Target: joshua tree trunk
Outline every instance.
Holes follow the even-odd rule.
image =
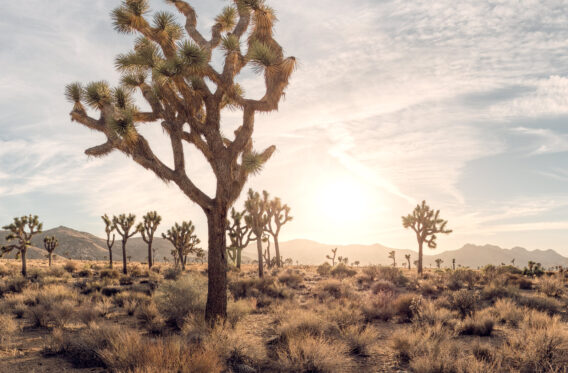
[[[123,265],[123,274],[127,274],[127,265],[126,248],[126,241],[124,240],[122,240],[122,247]]]
[[[109,261],[110,269],[113,269],[113,264],[112,249],[109,249]]]
[[[226,205],[216,206],[207,213],[208,227],[208,279],[208,294],[206,306],[206,316],[209,322],[213,322],[218,319],[222,319],[226,318],[226,313],[227,297],[226,293],[227,289],[227,269],[226,246],[226,225],[228,206]]]
[[[22,251],[21,249],[21,256],[22,268],[21,272],[23,277],[27,277],[27,268],[26,255],[27,249],[23,249]]]
[[[423,242],[419,236],[418,237],[419,251],[418,266],[417,268],[418,274],[422,275],[423,271]]]
[[[153,264],[152,251],[152,239],[150,239],[148,245],[148,262],[149,268],[151,268]]]
[[[279,267],[279,269],[282,265],[281,257],[280,255],[278,237],[276,236],[273,237],[275,253],[276,263],[277,267]]]
[[[52,265],[52,254],[50,251],[48,254],[48,258],[49,264],[48,264],[50,268]]]
[[[259,277],[262,278],[263,276],[263,253],[262,242],[260,238],[257,238],[257,242],[258,260],[258,267]]]

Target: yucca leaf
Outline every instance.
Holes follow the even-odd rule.
[[[132,89],[139,86],[145,82],[146,78],[146,74],[143,72],[139,72],[137,73],[132,73],[126,74],[121,77],[121,85],[122,85],[127,88]]]
[[[83,93],[83,89],[80,83],[77,82],[66,85],[65,90],[65,96],[67,100],[73,103],[79,103],[82,99]]]
[[[223,36],[221,44],[221,49],[224,50],[225,54],[227,55],[233,52],[239,52],[240,50],[240,43],[239,38],[234,35],[230,34],[230,35]]]
[[[278,56],[269,46],[264,43],[257,41],[253,41],[249,47],[248,56],[247,56],[253,65],[254,69],[258,72],[262,72],[266,68],[274,66],[278,63]]]
[[[92,82],[87,85],[84,90],[84,95],[86,103],[90,106],[95,109],[102,109],[104,105],[110,103],[111,99],[111,91],[108,85],[105,81],[100,81],[98,82]]]
[[[259,153],[252,151],[254,152],[247,153],[242,156],[242,165],[246,172],[250,174],[256,175],[256,174],[260,173],[263,167],[264,163]]]
[[[188,40],[186,40],[179,44],[179,56],[183,61],[186,66],[196,69],[203,68],[207,63],[208,57],[205,52],[196,44]]]
[[[215,18],[215,22],[221,25],[221,31],[223,32],[231,30],[235,27],[236,23],[237,11],[234,7],[228,6],[223,9],[222,13]]]
[[[171,41],[175,41],[180,39],[183,35],[183,31],[182,27],[178,25],[175,21],[174,15],[168,12],[161,11],[154,14],[153,23],[155,29],[166,33]]]
[[[121,87],[118,87],[113,90],[113,99],[116,106],[121,109],[125,109],[132,106],[133,104],[133,100],[129,92],[125,90],[125,89]]]

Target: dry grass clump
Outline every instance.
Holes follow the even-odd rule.
[[[239,299],[249,297],[259,297],[263,295],[271,298],[282,299],[290,298],[291,294],[288,290],[275,282],[275,277],[267,277],[261,278],[244,278],[231,281],[228,286],[231,293],[235,299]]]
[[[74,309],[76,305],[77,297],[76,293],[63,285],[48,285],[43,288],[35,290],[30,289],[23,294],[24,298],[24,302],[28,307],[25,312],[26,317],[31,323],[33,327],[47,328],[51,326],[62,327],[66,326],[71,320],[74,313]]]
[[[458,329],[458,333],[462,335],[471,335],[483,337],[490,336],[493,330],[495,323],[493,317],[486,312],[484,313],[478,313],[472,316],[468,316],[459,324]]]
[[[503,285],[503,284],[495,282],[491,282],[481,290],[480,298],[484,300],[493,301],[497,299],[506,298],[514,298],[518,295],[518,291],[516,287]]]
[[[432,326],[437,325],[441,325],[445,327],[449,330],[453,330],[457,322],[456,318],[459,317],[456,312],[439,306],[432,301],[419,298],[415,298],[412,305],[413,315],[413,322],[419,325],[428,325]]]
[[[396,310],[394,304],[396,297],[394,293],[390,292],[379,292],[366,302],[362,305],[361,309],[364,316],[367,321],[378,320],[384,321],[388,321],[393,318],[396,313]]]
[[[347,265],[343,263],[339,263],[331,269],[330,274],[334,277],[342,279],[343,278],[351,277],[357,274],[357,271],[353,269],[348,267]]]
[[[349,347],[341,341],[329,339],[321,336],[303,335],[297,335],[288,340],[286,344],[277,350],[277,360],[270,362],[270,371],[279,372],[310,372],[333,373],[341,373],[350,371],[353,366],[353,362],[349,355]]]
[[[324,262],[324,263],[318,266],[317,269],[317,273],[321,276],[329,276],[332,267],[328,262]]]
[[[7,344],[11,336],[16,333],[19,329],[18,323],[9,315],[4,314],[0,314],[0,346]]]
[[[538,285],[539,291],[550,297],[559,298],[564,294],[565,290],[564,282],[561,278],[552,276],[544,276],[539,279]]]
[[[152,334],[162,334],[164,330],[165,326],[165,321],[157,307],[155,303],[149,302],[138,307],[135,312],[136,319],[138,320],[139,325],[140,325],[147,330]]]
[[[300,309],[290,310],[284,314],[279,324],[276,328],[276,334],[280,343],[284,343],[294,336],[302,335],[321,336],[327,337],[332,336],[337,336],[339,333],[338,325],[318,315],[314,312]]]
[[[464,286],[471,290],[474,286],[479,280],[480,276],[479,272],[469,269],[459,268],[456,270],[451,272],[448,279],[447,286],[450,290],[456,291],[464,287]]]
[[[165,282],[158,288],[154,298],[158,309],[168,324],[181,329],[184,321],[189,314],[203,314],[205,310],[205,306],[207,290],[207,281],[205,277],[199,274],[193,273],[182,277],[178,280]]]
[[[330,279],[319,282],[316,292],[320,298],[325,299],[330,297],[332,298],[339,299],[349,297],[352,293],[352,289],[350,285],[334,279]]]
[[[536,295],[532,295],[520,296],[515,299],[518,305],[530,308],[536,310],[549,313],[550,315],[558,313],[563,307],[563,303],[556,299],[545,296],[534,294]]]
[[[21,293],[29,286],[29,281],[25,278],[19,275],[15,275],[15,276],[4,278],[0,280],[0,296],[10,293]]]
[[[64,264],[63,269],[69,273],[73,273],[77,271],[79,269],[79,265],[77,262],[69,260]]]
[[[373,283],[371,287],[371,291],[375,294],[379,293],[380,292],[396,292],[396,287],[391,281],[382,279],[379,279],[379,280]]]
[[[389,281],[397,286],[405,286],[409,280],[404,275],[402,271],[398,268],[387,266],[379,266],[372,266],[364,267],[362,275],[357,279],[361,283],[368,282],[372,282],[376,280],[384,280]]]
[[[524,308],[520,307],[513,301],[509,299],[498,299],[490,310],[496,318],[497,322],[499,322],[516,328],[523,319],[525,312],[526,312]]]
[[[256,299],[239,299],[241,300],[232,301],[228,302],[227,309],[227,320],[230,325],[234,327],[237,323],[239,321],[247,315],[253,312],[256,308]]]
[[[106,269],[102,269],[99,274],[99,275],[101,279],[108,278],[113,279],[117,279],[120,277],[120,273],[117,269],[113,269],[107,268]]]
[[[447,302],[448,308],[458,311],[463,319],[467,316],[472,315],[475,311],[477,307],[479,300],[479,296],[477,292],[472,291],[464,289],[447,294]]]
[[[285,284],[290,287],[295,289],[300,287],[302,285],[303,281],[304,280],[303,275],[299,270],[293,269],[287,269],[285,272],[278,277],[278,281]]]
[[[357,303],[351,303],[347,305],[337,304],[332,303],[327,305],[325,310],[322,311],[324,317],[329,321],[338,325],[342,329],[346,328],[350,326],[359,325],[363,324],[364,318],[361,310]]]
[[[341,337],[347,344],[350,354],[352,355],[364,357],[370,356],[379,338],[379,332],[372,326],[352,325],[341,330]]]

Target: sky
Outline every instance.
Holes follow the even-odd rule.
[[[333,244],[379,244],[400,249],[416,249],[415,235],[401,226],[401,216],[409,213],[422,199],[440,212],[454,233],[438,238],[438,251],[456,249],[468,243],[555,250],[568,257],[568,24],[567,1],[507,0],[496,1],[406,0],[273,0],[267,2],[277,10],[276,40],[300,62],[278,111],[257,116],[253,143],[258,150],[274,144],[278,149],[261,173],[250,178],[244,189],[266,190],[289,205],[295,220],[284,226],[279,240],[302,238]],[[64,99],[66,83],[105,80],[116,86],[120,76],[114,69],[114,56],[131,50],[134,37],[114,32],[109,14],[120,2],[108,0],[0,1],[0,199],[0,223],[8,224],[13,217],[31,213],[39,215],[46,229],[62,225],[104,236],[101,214],[135,213],[139,216],[156,209],[163,217],[162,232],[177,221],[192,220],[202,241],[206,240],[206,220],[202,211],[173,185],[167,185],[117,151],[100,159],[86,157],[83,150],[105,142],[101,136],[69,120],[72,105]],[[196,151],[188,154],[190,176],[210,196],[215,183],[209,167]],[[191,2],[198,14],[198,26],[205,34],[227,1],[196,0]],[[171,163],[171,151],[158,125],[146,124],[139,128],[162,158]],[[264,78],[246,71],[240,79],[250,97],[261,96]],[[223,112],[224,129],[239,125],[239,112]],[[150,0],[153,10],[177,11],[161,0]],[[234,205],[242,209],[242,197]]]

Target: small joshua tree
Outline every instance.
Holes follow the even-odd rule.
[[[453,231],[446,228],[447,221],[440,218],[439,217],[440,210],[433,211],[424,201],[419,205],[417,205],[413,211],[413,213],[402,217],[402,223],[404,228],[410,228],[415,232],[419,248],[419,253],[417,270],[419,274],[423,274],[423,244],[427,243],[428,247],[432,249],[437,248],[436,238],[438,233],[447,234],[451,233]]]
[[[408,264],[408,268],[410,271],[411,267],[411,264],[410,259],[411,261],[411,255],[409,254],[405,254],[405,259],[407,260]]]
[[[455,270],[456,259],[454,258],[452,258],[452,269]]]
[[[327,255],[326,256],[327,259],[332,261],[332,266],[335,266],[335,260],[337,252],[337,248],[332,249],[331,251],[333,254],[333,256]]]
[[[48,257],[49,267],[51,267],[52,263],[52,255],[55,249],[59,244],[57,239],[53,236],[49,237],[50,236],[46,236],[43,241],[45,250],[48,252]]]
[[[395,256],[396,252],[393,250],[389,252],[388,258],[392,259],[393,261],[393,267],[396,267],[396,261]]]
[[[153,242],[154,235],[162,219],[160,215],[155,211],[146,213],[143,217],[143,223],[138,223],[137,230],[141,233],[143,240],[147,243],[148,247],[148,265],[150,269],[153,264],[152,246]]]
[[[267,268],[271,268],[273,263],[272,264],[273,258],[271,258],[270,249],[270,236],[266,234],[262,236],[262,242],[268,243],[266,249],[263,254],[264,264],[265,264]]]
[[[106,241],[108,252],[109,250],[109,265],[112,270],[113,267],[113,263],[112,250],[115,240],[115,234],[111,232],[113,232],[116,229],[113,223],[106,213],[105,215],[101,216],[102,219],[105,224]],[[112,238],[111,240],[111,235],[112,233]]]
[[[189,254],[196,253],[201,249],[196,246],[201,242],[194,233],[195,227],[191,221],[187,222],[185,221],[180,224],[177,223],[166,232],[162,234],[163,238],[171,242],[175,249],[172,252],[176,266],[180,266],[182,271],[184,271]]]
[[[263,257],[262,238],[264,234],[267,221],[266,208],[268,196],[267,192],[263,190],[263,197],[262,199],[259,193],[249,189],[248,194],[248,198],[245,202],[245,208],[247,212],[245,219],[246,223],[250,228],[255,237],[251,237],[251,240],[255,240],[257,244],[258,262],[258,269],[259,277],[262,278],[264,273],[263,268]]]
[[[229,219],[227,222],[227,231],[231,244],[227,249],[228,256],[235,264],[239,270],[241,267],[241,254],[243,249],[250,243],[252,234],[251,227],[244,222],[244,217],[247,211],[238,212],[232,207],[231,214],[232,223]]]
[[[276,197],[272,200],[268,201],[266,208],[267,212],[267,224],[266,229],[273,237],[276,260],[276,265],[280,268],[282,265],[278,237],[282,226],[293,219],[293,217],[289,215],[290,211],[290,207],[285,204],[283,205],[280,198]]]
[[[16,256],[21,258],[22,266],[21,274],[25,277],[27,276],[27,272],[26,253],[29,246],[31,246],[31,238],[36,234],[41,233],[43,224],[40,223],[37,215],[33,216],[31,215],[15,218],[12,224],[1,227],[10,232],[6,238],[7,241],[16,241],[16,243],[0,247],[0,256],[17,249]]]
[[[441,265],[443,262],[443,260],[439,258],[438,258],[435,260],[437,268],[440,269]]]
[[[357,267],[360,265],[360,261],[354,261],[353,264],[354,265]]]
[[[176,23],[176,17],[168,12],[157,12],[148,20],[149,0],[124,0],[112,13],[114,27],[118,32],[138,34],[133,51],[118,56],[115,64],[121,75],[121,85],[113,89],[105,82],[92,82],[85,86],[75,82],[67,86],[66,96],[74,104],[70,119],[105,136],[106,142],[85,151],[88,156],[103,157],[115,150],[124,154],[144,168],[153,172],[163,181],[176,184],[189,199],[199,205],[208,219],[208,291],[205,314],[206,320],[213,323],[217,319],[226,317],[227,293],[226,227],[225,223],[230,207],[239,196],[250,174],[258,173],[274,152],[275,145],[258,152],[253,147],[253,135],[256,113],[267,113],[277,110],[296,65],[295,57],[285,57],[282,48],[274,38],[275,11],[262,0],[234,0],[214,19],[209,38],[197,29],[197,14],[190,2],[179,0],[167,0],[184,18],[184,27]],[[204,156],[215,176],[216,188],[215,197],[211,198],[195,184],[196,178],[186,168],[185,146],[192,146]],[[171,166],[161,160],[137,127],[144,122],[162,127],[170,141],[173,161]],[[263,76],[265,91],[258,100],[246,97],[237,79],[247,66]],[[222,127],[223,108],[233,108],[242,112],[242,122],[231,137]],[[152,110],[145,112],[134,106],[132,91],[138,92]],[[85,103],[101,114],[99,118],[92,118],[83,105]]]
[[[120,214],[119,216],[113,216],[112,222],[116,231],[122,238],[122,247],[123,269],[123,273],[127,275],[127,265],[126,246],[128,239],[135,235],[138,231],[134,229],[130,232],[135,225],[135,221],[136,217],[134,214],[129,214],[128,216],[124,214]]]

